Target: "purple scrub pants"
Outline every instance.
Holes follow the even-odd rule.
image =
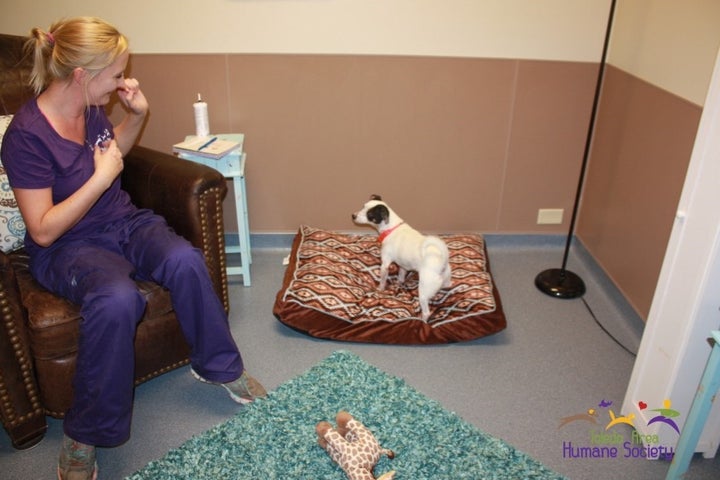
[[[237,379],[243,371],[242,358],[231,335],[224,308],[214,290],[201,252],[169,228],[164,219],[147,210],[139,210],[131,218],[114,224],[98,234],[75,240],[61,240],[34,257],[31,266],[34,277],[47,288],[81,306],[81,321],[76,373],[73,381],[74,395],[73,402],[65,417],[63,430],[68,437],[85,444],[110,447],[119,445],[129,439],[134,391],[134,340],[136,327],[142,316],[147,303],[132,279],[152,280],[168,288],[177,317],[185,337],[191,348],[191,363],[196,372],[208,380],[223,383]]]

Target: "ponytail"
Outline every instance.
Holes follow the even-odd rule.
[[[101,19],[93,17],[76,17],[56,22],[46,31],[36,28],[32,29],[25,48],[32,56],[34,62],[30,82],[35,93],[39,94],[54,80],[64,81],[70,79],[74,70],[79,67],[85,69],[92,77],[114,62],[117,57],[128,50],[127,38],[113,26]]]
[[[25,45],[25,50],[33,56],[33,67],[30,79],[30,85],[37,96],[47,85],[50,81],[49,75],[47,67],[52,56],[55,41],[53,36],[48,32],[44,32],[39,28],[32,28],[30,36]]]

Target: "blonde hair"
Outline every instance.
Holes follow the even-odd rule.
[[[34,62],[30,80],[30,84],[35,93],[40,94],[54,80],[68,80],[76,68],[83,68],[88,72],[91,78],[115,61],[117,57],[128,50],[128,39],[113,26],[101,19],[93,17],[77,17],[58,21],[51,25],[48,31],[44,32],[39,28],[33,28],[25,47],[33,57]]]

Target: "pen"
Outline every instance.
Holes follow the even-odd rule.
[[[198,151],[202,150],[210,145],[217,140],[217,137],[214,137],[208,141],[198,148]]]

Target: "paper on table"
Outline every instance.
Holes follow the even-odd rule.
[[[185,141],[177,143],[173,145],[173,151],[177,153],[186,153],[211,158],[220,158],[232,151],[242,148],[242,142],[214,137],[209,138],[205,137],[196,137]]]

